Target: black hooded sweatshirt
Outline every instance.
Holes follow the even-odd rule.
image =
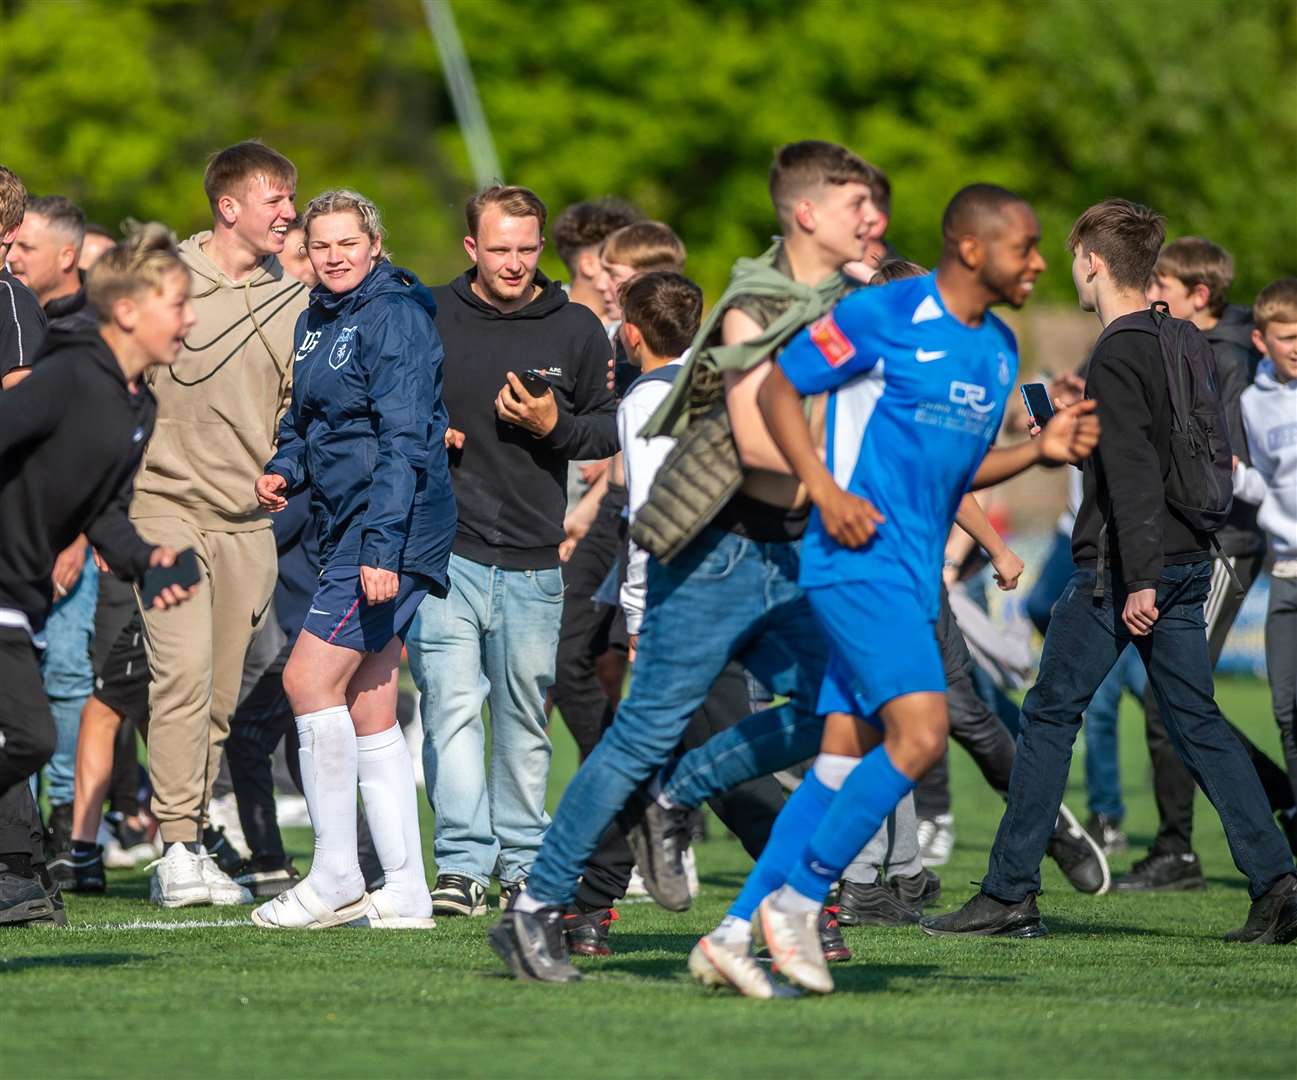
[[[1189,525],[1173,511],[1166,499],[1166,480],[1169,474],[1171,415],[1166,377],[1157,335],[1135,329],[1142,326],[1156,329],[1148,310],[1125,314],[1110,325],[1118,330],[1099,344],[1089,360],[1085,396],[1096,400],[1101,432],[1095,453],[1083,463],[1083,496],[1072,534],[1073,561],[1082,568],[1096,567],[1101,531],[1106,521],[1106,557],[1115,581],[1121,581],[1129,592],[1156,587],[1164,566],[1207,561],[1209,538]]]
[[[445,348],[443,394],[451,428],[465,433],[465,447],[450,454],[450,474],[460,517],[453,552],[478,563],[519,570],[557,567],[559,544],[563,541],[568,461],[609,457],[617,449],[615,398],[607,386],[607,366],[612,350],[599,319],[584,305],[571,303],[561,287],[538,272],[535,281],[542,291],[521,310],[506,315],[477,296],[470,286],[477,273],[473,268],[450,283],[432,290],[437,304],[436,325]],[[509,372],[520,373],[537,369],[549,380],[557,399],[559,418],[555,429],[543,439],[497,417],[494,402]]]
[[[1246,464],[1251,464],[1241,407],[1241,395],[1252,383],[1261,357],[1252,345],[1251,336],[1253,325],[1250,308],[1229,304],[1216,325],[1203,333],[1212,347],[1217,367],[1219,395],[1225,410],[1231,446],[1235,454]],[[1232,556],[1262,555],[1266,546],[1265,537],[1257,522],[1259,507],[1236,498],[1226,523],[1215,536],[1224,554]]]
[[[43,628],[52,601],[50,579],[56,555],[84,532],[118,577],[137,581],[147,569],[152,547],[140,538],[127,518],[134,477],[153,428],[156,406],[152,393],[139,380],[133,393],[109,347],[96,330],[70,333],[51,332],[31,375],[0,398],[0,608],[25,615],[34,633]]]

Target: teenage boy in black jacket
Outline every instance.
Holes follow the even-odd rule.
[[[1165,234],[1162,217],[1147,208],[1114,198],[1087,209],[1074,226],[1068,245],[1074,254],[1073,277],[1083,309],[1097,311],[1102,325],[1131,331],[1112,334],[1096,348],[1089,365],[1086,395],[1097,400],[1102,432],[1097,450],[1085,467],[1083,500],[1073,533],[1073,554],[1078,570],[1055,607],[1046,637],[1038,680],[1024,701],[1019,748],[1012,771],[1008,801],[979,893],[957,912],[921,921],[928,934],[1039,937],[1047,933],[1035,904],[1040,888],[1039,866],[1065,787],[1073,742],[1088,701],[1129,641],[1138,648],[1168,728],[1187,767],[1219,812],[1236,865],[1247,876],[1252,904],[1245,925],[1225,936],[1232,941],[1283,943],[1297,938],[1297,874],[1253,766],[1216,707],[1203,609],[1211,579],[1208,536],[1189,527],[1167,504],[1164,484],[1170,458],[1170,407],[1159,339],[1141,328],[1154,325],[1143,293]],[[1102,599],[1094,596],[1103,531],[1107,527]]]
[[[1219,395],[1226,414],[1231,445],[1244,464],[1251,464],[1241,409],[1241,394],[1251,385],[1260,357],[1251,342],[1252,324],[1250,309],[1226,301],[1234,276],[1234,261],[1229,252],[1207,239],[1186,235],[1166,245],[1158,257],[1147,293],[1149,302],[1165,301],[1172,316],[1192,323],[1208,338],[1216,363]],[[1118,891],[1172,891],[1206,887],[1200,861],[1192,849],[1193,808],[1196,785],[1174,749],[1152,694],[1145,692],[1146,736],[1153,772],[1153,788],[1159,820],[1157,833],[1147,855],[1112,883]],[[1261,573],[1266,553],[1265,538],[1257,523],[1257,508],[1236,498],[1227,521],[1215,536],[1222,555],[1214,559],[1211,586],[1205,607],[1211,661],[1215,666],[1251,586]],[[1297,852],[1297,811],[1286,771],[1252,742],[1245,733],[1233,727],[1257,771],[1273,810],[1280,812],[1292,849]]]
[[[475,266],[448,285],[435,289],[437,324],[445,349],[443,395],[449,416],[450,471],[460,519],[451,557],[449,596],[423,603],[407,638],[412,673],[421,692],[427,790],[437,815],[435,858],[440,873],[432,896],[436,915],[480,915],[486,912],[485,889],[494,875],[508,894],[526,878],[549,822],[544,807],[551,749],[546,730],[544,695],[553,682],[564,590],[558,550],[564,534],[568,461],[607,458],[617,450],[614,398],[605,381],[612,346],[598,318],[537,271],[547,210],[540,199],[525,187],[492,187],[467,202],[465,248]],[[489,789],[484,767],[481,707],[489,699],[492,722],[492,777]],[[519,376],[534,370],[550,384],[533,394]]]
[[[96,264],[89,281],[90,297],[101,321],[98,331],[50,335],[38,368],[16,388],[0,397],[0,519],[6,523],[0,538],[0,923],[64,922],[62,906],[43,871],[39,817],[26,779],[53,754],[55,729],[43,690],[37,652],[51,603],[50,579],[56,554],[84,531],[115,573],[138,581],[150,566],[171,566],[175,552],[144,543],[126,518],[133,480],[153,425],[157,406],[139,377],[151,366],[173,362],[193,321],[188,274],[165,227],[145,226]],[[172,585],[154,602],[158,607],[174,606],[188,597],[189,591]]]

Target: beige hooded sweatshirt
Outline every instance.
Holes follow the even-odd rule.
[[[257,504],[253,486],[273,454],[278,422],[290,399],[295,322],[307,304],[308,288],[285,273],[276,258],[268,255],[249,279],[235,285],[201,249],[213,234],[206,230],[181,243],[180,253],[192,272],[191,294],[197,319],[174,366],[152,368],[148,382],[158,401],[157,423],[136,479],[131,519],[178,517],[205,531],[232,532],[270,527],[270,518]]]

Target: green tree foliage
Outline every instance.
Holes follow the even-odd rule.
[[[1051,267],[1041,291],[1061,299],[1071,296],[1062,244],[1072,217],[1090,202],[1114,193],[1149,202],[1167,213],[1171,235],[1205,233],[1237,255],[1240,299],[1297,264],[1297,86],[1288,59],[1297,47],[1297,8],[1288,0],[1036,0],[925,0],[911,3],[759,0],[548,0],[543,4],[456,0],[455,11],[508,181],[531,185],[556,209],[573,200],[618,192],[675,226],[690,247],[690,270],[715,296],[735,255],[760,249],[774,228],[764,182],[771,152],[781,142],[810,136],[843,141],[888,171],[895,188],[891,238],[906,255],[930,264],[938,254],[937,220],[948,196],[966,181],[991,179],[1025,192],[1040,210]],[[201,226],[207,210],[197,177],[204,155],[222,144],[257,134],[295,158],[304,196],[342,182],[369,193],[385,209],[397,257],[435,281],[462,266],[460,203],[472,184],[433,46],[417,0],[302,5],[285,0],[228,0],[220,6],[167,0],[47,3],[0,0],[0,157],[40,192],[67,191],[101,221],[147,215],[167,219],[182,233]]]

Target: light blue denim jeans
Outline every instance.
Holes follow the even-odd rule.
[[[436,821],[434,856],[439,874],[462,874],[486,886],[493,875],[507,883],[526,878],[549,824],[545,801],[551,756],[544,705],[546,690],[553,684],[564,589],[561,569],[509,570],[482,564],[451,554],[448,595],[443,599],[431,595],[423,601],[406,638],[411,671],[421,694],[425,778]],[[489,705],[492,738],[489,775],[485,763],[484,702]]]
[[[98,593],[98,573],[87,548],[86,564],[81,576],[69,593],[54,606],[45,628],[46,646],[41,656],[42,679],[55,722],[57,737],[55,753],[45,768],[46,793],[51,805],[71,804],[73,800],[75,763],[81,711],[94,686],[94,676],[91,653]]]
[[[790,699],[782,705],[755,713],[684,757],[663,786],[672,799],[697,799],[813,755],[823,726],[815,710],[828,653],[817,621],[798,583],[799,547],[798,543],[758,543],[712,527],[666,565],[649,560],[646,607],[629,695],[621,701],[614,721],[568,785],[528,882],[528,891],[545,905],[564,905],[572,901],[582,872],[605,830],[640,785],[669,761],[690,719],[727,663],[736,659],[774,693]]]

